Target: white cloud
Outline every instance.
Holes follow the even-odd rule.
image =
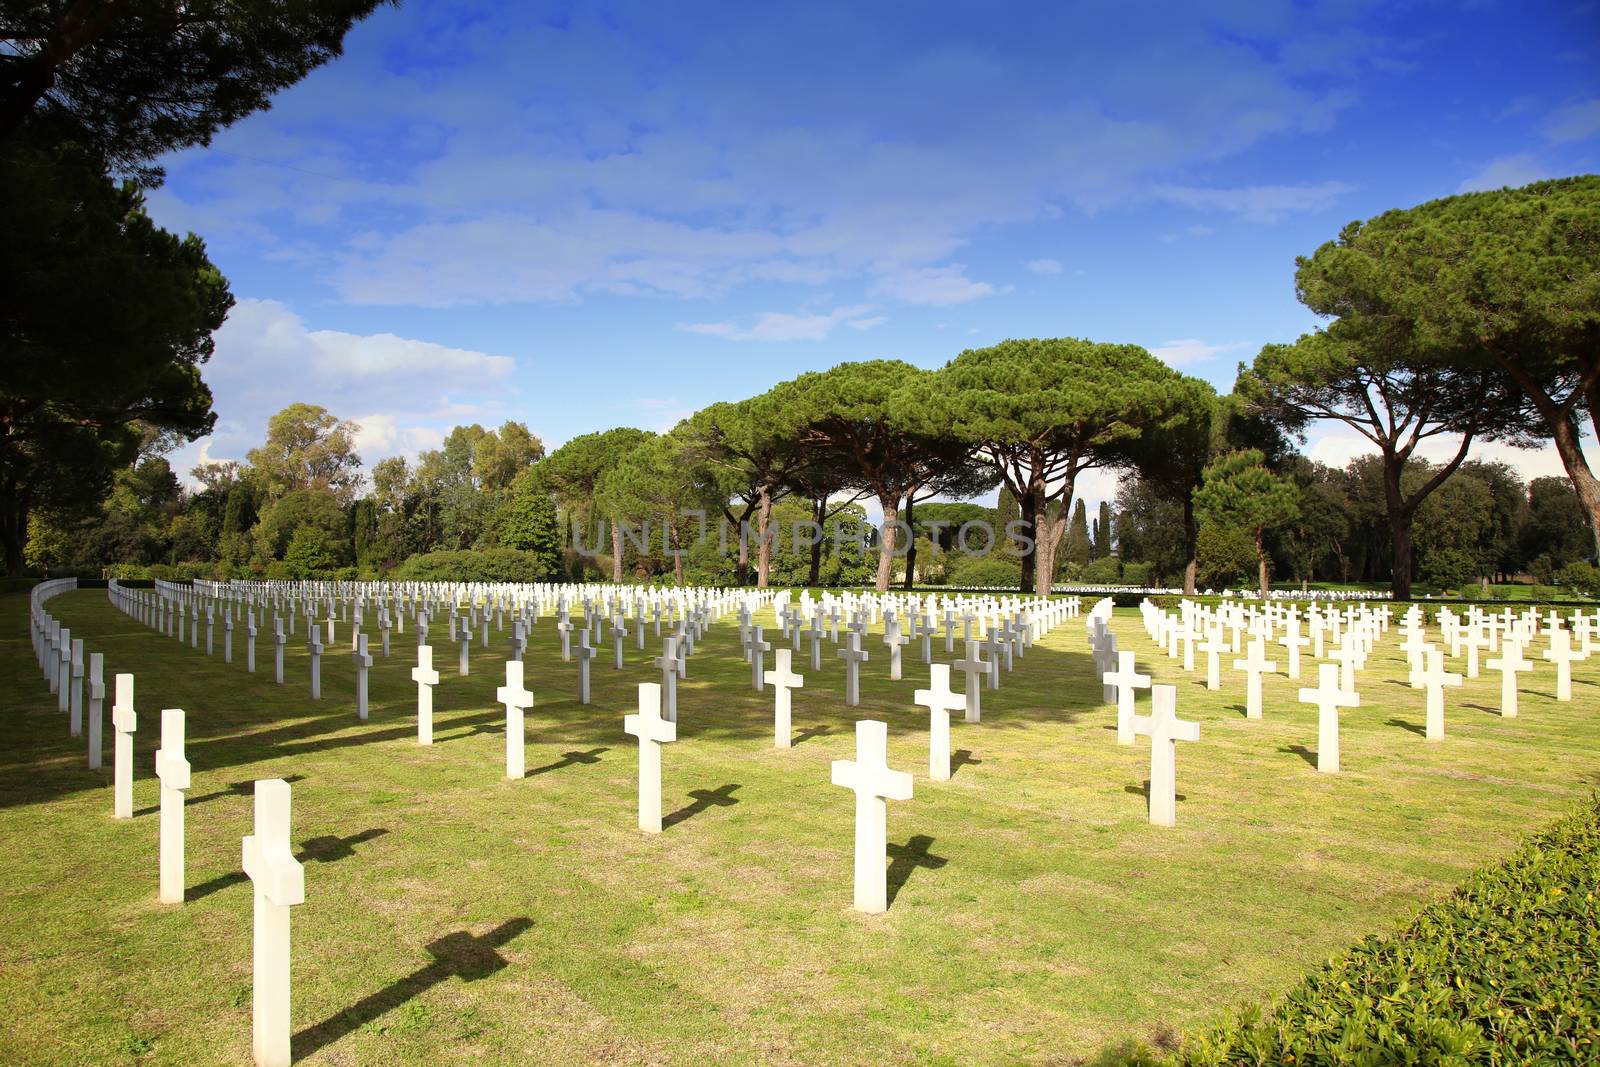
[[[1113,5],[1089,13],[1042,9],[1025,20],[992,20],[973,9],[966,26],[908,47],[892,23],[861,7],[844,14],[799,9],[779,36],[742,15],[711,36],[661,11],[641,9],[620,20],[577,11],[557,30],[507,4],[467,24],[411,4],[366,21],[345,57],[275,98],[273,110],[222,132],[215,147],[165,159],[171,178],[151,201],[156,216],[261,254],[285,255],[347,302],[439,307],[576,300],[591,292],[714,298],[750,280],[814,286],[847,279],[919,302],[956,303],[993,294],[995,287],[965,278],[949,258],[984,227],[1025,225],[1075,206],[1089,211],[1143,197],[1151,182],[1226,158],[1276,138],[1325,129],[1352,102],[1351,86],[1387,46],[1338,11],[1284,18],[1231,12],[1221,34],[1213,11]],[[1175,191],[1198,207],[1269,219],[1335,195],[1324,188]],[[457,61],[422,72],[391,57],[417,39],[440,42]],[[931,121],[926,85],[961,84],[962,106]],[[822,46],[845,59],[822,80],[791,57]],[[1292,44],[1297,58],[1281,59],[1272,44]]]
[[[1164,341],[1148,350],[1171,367],[1178,368],[1205,362],[1217,354],[1247,347],[1245,342],[1209,343],[1199,339],[1188,338]]]
[[[196,463],[218,459],[239,459],[263,441],[268,418],[295,401],[316,404],[359,425],[356,446],[367,466],[389,454],[409,455],[439,445],[447,428],[461,423],[503,421],[513,362],[512,358],[386,334],[365,335],[331,330],[309,330],[301,318],[279,301],[240,299],[215,337],[217,350],[202,371],[220,418],[212,434],[179,450],[172,458],[174,469],[184,476]]]
[[[1462,181],[1456,191],[1462,193],[1499,189],[1505,187],[1518,187],[1550,176],[1550,172],[1529,152],[1495,158],[1477,173]]]
[[[888,321],[886,316],[872,316],[864,318],[849,320],[846,324],[852,328],[859,331],[863,331],[874,328]]]
[[[1010,286],[998,288],[985,282],[974,281],[966,277],[964,265],[952,265],[899,270],[886,275],[878,280],[873,290],[877,293],[912,304],[941,306],[963,303],[1010,291]]]
[[[731,321],[677,324],[680,330],[739,341],[823,341],[841,322],[859,330],[869,329],[887,320],[882,317],[862,318],[871,309],[870,305],[839,306],[827,313],[799,313],[765,312],[757,315],[746,325]]]
[[[1549,140],[1558,143],[1586,140],[1600,133],[1600,99],[1591,99],[1567,105],[1553,112],[1542,126],[1542,131]]]
[[[1337,198],[1354,190],[1354,186],[1338,181],[1327,181],[1312,185],[1268,185],[1227,188],[1209,188],[1164,184],[1153,187],[1152,192],[1156,198],[1199,210],[1219,211],[1237,215],[1250,221],[1269,223],[1277,222],[1289,214],[1321,211],[1330,207]]]
[[[1061,274],[1064,266],[1057,260],[1052,258],[1037,258],[1027,262],[1027,268],[1034,274],[1046,275]]]

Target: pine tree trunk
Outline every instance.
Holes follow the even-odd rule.
[[[761,486],[757,530],[758,542],[757,588],[768,588],[771,562],[771,543],[768,536],[772,503],[769,486]]]
[[[914,586],[915,566],[917,553],[913,521],[914,492],[908,492],[904,513],[909,539],[906,556],[906,573],[903,585],[904,589],[911,590]]]
[[[875,587],[879,593],[886,592],[890,585],[897,534],[896,522],[898,518],[898,497],[884,498],[880,496],[879,501],[883,511],[882,529],[880,539],[880,557],[876,576]]]
[[[820,532],[826,516],[827,497],[823,495],[813,501],[813,519],[819,531],[817,540],[811,547],[811,555],[808,579],[808,585],[814,588],[820,585],[820,570],[823,547],[823,537]]]

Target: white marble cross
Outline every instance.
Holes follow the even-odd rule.
[[[520,660],[511,659],[506,662],[506,683],[496,691],[496,700],[505,706],[506,714],[506,778],[511,779],[522,779],[525,775],[525,711],[533,706],[533,694],[524,688],[524,665]]]
[[[946,664],[932,664],[930,668],[930,688],[914,691],[914,703],[927,708],[930,714],[930,744],[929,757],[930,777],[935,780],[948,780],[951,776],[950,711],[965,708],[965,699],[963,695],[953,692],[950,687],[950,667]]]
[[[1519,709],[1517,677],[1518,672],[1533,670],[1533,661],[1524,658],[1522,646],[1513,638],[1508,635],[1504,641],[1500,657],[1487,659],[1484,665],[1491,670],[1498,670],[1502,673],[1501,696],[1501,717],[1517,717]]]
[[[1176,741],[1197,741],[1199,737],[1199,723],[1179,719],[1176,715],[1176,686],[1156,684],[1152,686],[1152,710],[1150,715],[1133,717],[1135,734],[1151,736],[1150,778],[1148,788],[1148,816],[1150,824],[1170,827],[1175,826],[1176,804]]]
[[[1301,649],[1310,644],[1310,639],[1301,635],[1299,620],[1290,620],[1285,634],[1277,641],[1288,650],[1286,677],[1291,680],[1298,680],[1301,675],[1300,663],[1301,659]]]
[[[771,643],[765,640],[763,627],[758,625],[751,628],[745,647],[746,656],[752,667],[752,687],[758,692],[764,689],[765,653],[773,648]]]
[[[1319,666],[1319,685],[1315,688],[1301,688],[1298,692],[1299,702],[1317,705],[1319,711],[1318,732],[1317,771],[1325,773],[1337,773],[1340,769],[1340,743],[1338,709],[1346,707],[1360,707],[1359,693],[1343,688],[1339,664],[1323,663]]]
[[[661,745],[676,740],[676,724],[661,718],[661,686],[657,683],[639,683],[638,713],[625,716],[624,731],[639,739],[639,759],[638,822],[640,830],[649,833],[660,833],[662,829],[661,794]]]
[[[1585,658],[1581,651],[1575,651],[1572,646],[1570,632],[1559,627],[1550,630],[1550,647],[1542,653],[1542,658],[1556,664],[1556,700],[1569,702],[1572,698],[1572,664]]]
[[[69,665],[71,694],[69,706],[70,712],[69,728],[70,736],[75,737],[81,736],[82,730],[85,661],[83,643],[82,639],[74,639],[70,651]]]
[[[120,673],[115,676],[115,693],[112,714],[114,737],[113,765],[114,799],[114,818],[123,819],[132,817],[133,735],[137,728],[137,717],[134,707],[134,674]]]
[[[463,622],[458,632],[459,653],[458,662],[458,672],[462,677],[470,674],[470,653],[472,634],[470,626]]]
[[[87,760],[89,769],[98,769],[102,766],[103,754],[103,712],[105,691],[103,654],[97,652],[90,655],[88,670],[88,699]]]
[[[1425,738],[1430,741],[1442,740],[1445,734],[1444,691],[1445,686],[1460,686],[1464,683],[1462,675],[1449,672],[1444,668],[1444,652],[1439,648],[1430,648],[1426,654],[1427,669],[1419,670],[1414,677],[1426,690],[1426,707]]]
[[[308,629],[310,669],[311,699],[321,699],[321,659],[323,648],[318,629],[314,627]]]
[[[580,642],[576,652],[578,658],[579,704],[586,705],[590,703],[590,662],[598,652],[590,644],[589,630],[585,628],[580,633]]]
[[[242,838],[242,869],[252,883],[254,902],[252,1008],[254,1061],[260,1067],[288,1067],[291,1061],[290,907],[304,903],[304,873],[302,864],[294,857],[290,844],[291,789],[288,782],[280,778],[255,781],[254,834]]]
[[[859,706],[859,676],[860,664],[870,659],[870,653],[860,647],[860,633],[851,632],[846,647],[837,650],[835,654],[846,661],[846,677],[845,702],[847,706]]]
[[[160,781],[159,878],[159,900],[164,903],[182,903],[184,899],[184,793],[191,785],[190,763],[185,757],[185,712],[180,709],[164,709],[162,713],[161,748],[155,753],[155,772]]]
[[[890,660],[889,664],[891,680],[900,680],[902,676],[902,651],[909,639],[901,633],[899,618],[890,618],[885,621],[884,643],[888,647]]]
[[[357,673],[356,697],[358,718],[364,722],[369,716],[369,673],[373,660],[368,651],[368,639],[366,633],[359,633],[357,637],[357,647],[353,655]]]
[[[275,683],[280,685],[284,684],[284,652],[286,637],[282,618],[275,616],[274,623],[275,663]]]
[[[965,709],[964,720],[969,723],[981,722],[981,696],[982,686],[978,680],[980,676],[987,677],[991,664],[982,658],[978,641],[968,638],[965,643],[966,653],[965,658],[954,663],[954,668],[965,675]]]
[[[63,627],[60,631],[58,648],[56,692],[58,696],[58,711],[65,713],[70,711],[71,653],[72,638],[70,628]]]
[[[1261,719],[1263,714],[1262,703],[1262,674],[1277,673],[1277,662],[1265,659],[1264,639],[1258,637],[1251,641],[1246,659],[1233,661],[1234,669],[1246,672],[1247,678],[1246,710],[1247,718]]]
[[[1200,649],[1206,654],[1207,673],[1206,678],[1206,689],[1214,691],[1220,689],[1220,656],[1227,646],[1223,640],[1220,627],[1212,626],[1207,629],[1205,640]]]
[[[1116,689],[1117,711],[1117,724],[1116,739],[1118,744],[1131,745],[1135,742],[1133,724],[1136,690],[1142,688],[1150,688],[1153,678],[1149,675],[1136,673],[1136,654],[1129,651],[1118,651],[1118,670],[1102,673],[1103,684]]]
[[[676,695],[676,685],[679,667],[678,656],[678,638],[670,635],[663,639],[662,655],[653,661],[653,666],[662,672],[662,690],[664,695],[663,716],[669,722],[677,722]]]
[[[411,670],[411,677],[417,685],[418,744],[430,746],[433,742],[433,712],[432,687],[440,682],[440,674],[432,667],[432,650],[430,645],[422,644],[417,647],[418,665]]]
[[[890,770],[887,765],[887,724],[874,720],[861,720],[856,723],[856,760],[834,760],[831,765],[831,784],[851,789],[856,793],[854,865],[854,907],[863,912],[874,914],[887,910],[887,800],[911,800],[914,781],[909,773]]]
[[[791,748],[791,696],[790,689],[803,687],[804,678],[791,670],[792,649],[778,649],[775,654],[776,669],[765,674],[765,683],[775,688],[774,745],[778,748]]]

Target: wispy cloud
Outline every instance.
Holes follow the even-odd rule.
[[[1531,152],[1498,157],[1489,162],[1483,169],[1463,180],[1458,186],[1456,192],[1463,193],[1520,186],[1552,176],[1549,171]]]
[[[962,264],[901,270],[881,277],[873,288],[876,293],[911,304],[940,306],[964,303],[1009,291],[1009,286],[997,287],[985,282],[969,279]]]
[[[1058,260],[1051,258],[1037,258],[1027,262],[1027,267],[1032,273],[1040,275],[1053,275],[1062,273],[1064,268]]]
[[[869,305],[838,306],[828,313],[798,313],[766,312],[755,315],[753,319],[677,324],[680,330],[738,341],[759,341],[774,342],[823,340],[841,323],[858,330],[870,329],[887,320],[883,316],[863,317],[873,308]]]
[[[1355,186],[1339,181],[1327,181],[1309,185],[1261,185],[1231,188],[1210,188],[1165,184],[1153,186],[1152,193],[1156,198],[1199,210],[1226,212],[1251,221],[1266,223],[1276,222],[1291,214],[1322,211],[1331,206],[1337,198],[1354,190]]]
[[[1541,126],[1541,130],[1550,141],[1560,143],[1586,140],[1600,133],[1600,99],[1589,99],[1566,105],[1552,113]]]
[[[1148,349],[1152,354],[1174,368],[1181,368],[1207,362],[1215,355],[1240,349],[1246,347],[1247,342],[1210,343],[1194,338],[1166,340]]]

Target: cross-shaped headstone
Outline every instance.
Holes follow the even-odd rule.
[[[87,760],[89,769],[98,769],[102,766],[103,752],[103,711],[105,692],[103,653],[90,654],[88,672],[88,747]]]
[[[1338,708],[1361,706],[1359,694],[1343,686],[1339,665],[1323,662],[1319,667],[1319,685],[1315,688],[1299,688],[1298,695],[1299,702],[1317,705],[1319,711],[1318,730],[1317,771],[1324,773],[1337,773],[1340,769],[1340,744]]]
[[[137,717],[134,707],[134,674],[120,673],[115,676],[115,694],[112,712],[112,721],[114,733],[114,818],[123,819],[132,817],[133,735],[137,728]]]
[[[870,654],[865,650],[860,648],[860,635],[856,632],[851,632],[846,647],[837,650],[835,654],[846,661],[846,672],[845,702],[847,706],[859,706],[859,678],[860,664],[870,659]]]
[[[155,773],[160,780],[159,877],[159,900],[164,903],[182,903],[184,898],[184,793],[191,785],[190,765],[185,756],[185,715],[181,709],[165,709],[162,713],[161,748],[155,753]]]
[[[1556,700],[1569,702],[1572,698],[1572,664],[1585,658],[1583,652],[1573,650],[1570,631],[1557,627],[1550,631],[1550,646],[1542,654],[1542,658],[1556,664]]]
[[[890,680],[900,680],[902,676],[902,649],[909,640],[901,631],[900,623],[898,617],[891,617],[885,620],[884,643],[889,650]]]
[[[430,746],[433,742],[433,716],[432,687],[439,683],[440,675],[432,666],[432,647],[424,644],[417,647],[418,664],[411,670],[411,678],[417,685],[418,731],[418,744]]]
[[[1504,642],[1500,656],[1486,660],[1484,665],[1491,670],[1499,670],[1502,675],[1500,711],[1503,717],[1509,718],[1518,716],[1518,688],[1516,675],[1520,672],[1533,670],[1533,661],[1524,658],[1522,646],[1514,639],[1508,636]]]
[[[775,748],[791,748],[791,689],[803,687],[804,678],[791,670],[792,649],[780,649],[775,652],[776,666],[774,670],[766,673],[764,681],[775,688],[774,735]]]
[[[679,641],[676,636],[669,635],[663,640],[662,655],[653,660],[653,666],[662,672],[663,714],[667,721],[677,722],[676,693],[676,685],[679,671],[678,648]]]
[[[1444,687],[1449,686],[1459,686],[1463,684],[1463,676],[1445,670],[1443,650],[1433,647],[1426,654],[1427,667],[1417,673],[1416,679],[1426,689],[1426,715],[1425,736],[1428,741],[1442,740],[1445,733],[1444,700]]]
[[[660,833],[662,829],[661,794],[661,744],[676,741],[676,724],[661,718],[661,686],[656,683],[639,683],[638,713],[625,716],[624,731],[639,739],[639,760],[638,825],[646,833]]]
[[[311,695],[312,699],[321,699],[321,659],[323,648],[319,630],[314,628],[308,629]]]
[[[1205,652],[1207,669],[1206,688],[1214,691],[1220,689],[1220,656],[1229,646],[1224,642],[1219,625],[1207,628],[1205,639],[1201,646],[1201,651]]]
[[[909,773],[890,770],[887,764],[887,725],[882,721],[862,720],[856,723],[856,757],[854,761],[836,760],[831,763],[831,784],[851,789],[856,793],[854,865],[854,908],[873,915],[887,909],[887,800],[911,800],[914,781]]]
[[[1152,676],[1138,673],[1136,669],[1136,655],[1130,651],[1118,651],[1118,670],[1102,673],[1103,685],[1115,687],[1117,704],[1117,727],[1116,738],[1118,744],[1131,745],[1135,743],[1134,722],[1136,689],[1151,687]]]
[[[758,625],[751,628],[745,643],[746,660],[751,663],[752,687],[759,692],[764,688],[765,660],[765,653],[772,648],[772,644],[764,639],[763,627]]]
[[[980,642],[969,638],[965,642],[966,655],[962,660],[956,661],[953,665],[955,669],[961,671],[965,677],[964,695],[965,699],[965,709],[964,720],[969,723],[981,722],[981,695],[982,687],[978,680],[980,676],[988,676],[991,664],[982,658],[980,650]]]
[[[496,699],[506,708],[506,775],[508,779],[519,780],[525,776],[525,711],[533,706],[533,694],[524,688],[524,664],[519,660],[508,660],[506,664],[506,684],[496,690]]]
[[[84,675],[85,669],[83,639],[74,639],[71,645],[68,665],[70,692],[69,709],[70,713],[69,724],[70,737],[80,737],[82,732]]]
[[[364,632],[358,635],[357,647],[352,657],[356,665],[357,681],[356,690],[358,718],[363,721],[368,720],[369,673],[373,660],[368,651],[368,638]]]
[[[1149,716],[1134,716],[1133,726],[1136,734],[1151,736],[1150,777],[1148,787],[1148,816],[1150,824],[1168,827],[1175,827],[1176,801],[1175,770],[1177,741],[1197,741],[1199,737],[1199,723],[1179,719],[1176,715],[1176,686],[1152,685],[1152,710]]]
[[[946,664],[932,664],[930,668],[930,688],[914,691],[914,703],[928,708],[930,716],[930,750],[929,759],[930,777],[935,780],[948,780],[951,776],[950,727],[950,711],[965,708],[965,697],[950,690],[950,667]]]
[[[1300,676],[1301,649],[1310,644],[1310,639],[1301,635],[1298,619],[1289,621],[1285,634],[1278,639],[1278,643],[1284,646],[1288,651],[1286,677],[1292,680],[1298,680]]]
[[[1233,669],[1246,672],[1247,678],[1246,713],[1248,718],[1261,719],[1263,714],[1262,703],[1262,675],[1277,672],[1277,661],[1266,660],[1264,639],[1257,637],[1250,642],[1248,653],[1246,659],[1233,661]]]
[[[283,779],[268,779],[255,782],[254,833],[242,839],[242,869],[252,883],[254,904],[252,1008],[254,1061],[262,1067],[288,1067],[291,1061],[290,908],[304,902],[304,870],[290,848],[291,785]]]
[[[458,664],[458,672],[462,677],[470,674],[470,653],[472,637],[471,627],[464,622],[458,630],[457,637],[459,647]]]
[[[578,659],[579,704],[586,705],[590,703],[590,662],[598,652],[590,643],[589,630],[586,628],[580,631],[580,640],[579,645],[575,652]]]

